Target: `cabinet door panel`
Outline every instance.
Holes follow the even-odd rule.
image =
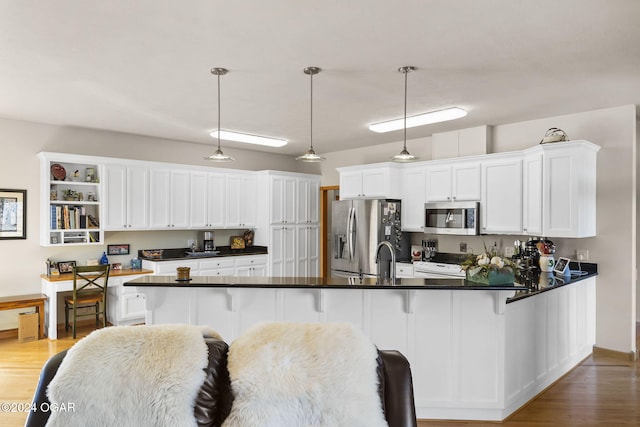
[[[149,226],[149,169],[141,167],[132,167],[127,169],[127,219],[128,229],[147,229]]]
[[[208,222],[207,215],[208,202],[207,195],[207,180],[208,174],[203,172],[192,172],[190,180],[190,227],[207,227]]]
[[[340,199],[347,199],[361,197],[363,192],[363,182],[362,184],[363,176],[362,171],[355,171],[351,172],[344,172],[340,173]]]
[[[481,199],[481,178],[480,163],[471,164],[455,165],[452,168],[452,199],[456,201],[476,201]]]
[[[481,221],[483,234],[518,234],[522,232],[522,163],[520,159],[487,162],[482,165],[482,182]]]
[[[402,200],[401,213],[402,217],[401,220],[402,229],[406,231],[421,231],[424,224],[424,204],[426,200],[426,183],[425,168],[414,168],[403,170],[402,187]]]
[[[209,174],[207,180],[207,219],[208,227],[223,227],[225,224],[225,203],[226,199],[225,194],[225,176],[222,174]]]
[[[150,170],[150,227],[155,228],[169,228],[171,224],[170,215],[170,197],[171,172],[168,170]]]
[[[426,188],[426,201],[428,202],[451,201],[452,186],[451,171],[451,166],[445,166],[441,167],[430,167],[425,170]]]
[[[190,175],[188,171],[172,171],[171,176],[171,200],[170,204],[171,214],[171,228],[189,228],[189,209],[190,205],[189,194],[189,179]]]
[[[543,171],[542,154],[525,157],[523,175],[523,231],[527,234],[539,236],[542,235],[542,199],[543,177]]]
[[[373,169],[369,170],[363,170],[362,185],[363,190],[362,192],[365,197],[385,197],[388,191],[389,185],[389,174],[386,169]]]
[[[122,230],[126,229],[126,199],[127,195],[126,176],[126,167],[118,165],[109,165],[105,167],[105,195],[104,212],[105,216],[104,223],[105,230]]]

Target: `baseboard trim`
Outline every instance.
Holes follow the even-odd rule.
[[[18,330],[16,327],[15,329],[11,329],[0,331],[0,339],[4,339],[13,338],[17,339],[18,337]]]
[[[593,353],[600,356],[604,356],[623,360],[628,361],[636,361],[638,358],[638,353],[633,351],[629,352],[624,352],[607,349],[598,347],[594,345],[593,348]]]

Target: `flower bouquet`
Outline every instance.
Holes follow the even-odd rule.
[[[514,282],[516,266],[512,261],[490,253],[485,248],[485,252],[479,255],[472,255],[460,265],[462,270],[466,272],[466,277],[468,281],[490,285],[512,284]]]

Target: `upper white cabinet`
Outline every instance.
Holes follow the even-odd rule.
[[[444,159],[487,154],[489,141],[491,136],[491,127],[487,125],[470,128],[433,134],[432,141],[432,159]]]
[[[522,234],[522,154],[511,154],[494,156],[489,160],[482,162],[482,199],[480,205],[481,234]]]
[[[270,206],[270,224],[294,224],[296,221],[297,195],[297,179],[291,176],[275,175],[269,175],[271,201]]]
[[[300,224],[314,224],[319,222],[320,185],[320,178],[297,178],[297,215],[296,222]]]
[[[102,211],[103,193],[100,181],[102,173],[102,164],[98,163],[97,158],[86,156],[42,152],[38,154],[41,166],[40,237],[40,245],[45,246],[60,246],[96,244],[100,245],[104,244]]]
[[[190,174],[188,170],[184,170],[151,168],[150,173],[150,227],[156,229],[176,229],[189,227],[189,217],[190,197],[189,188]]]
[[[225,175],[222,173],[211,173],[203,171],[192,171],[190,178],[190,226],[193,228],[222,228],[226,225],[225,210],[226,196]]]
[[[523,232],[530,235],[543,236],[542,203],[543,173],[543,156],[541,150],[537,150],[532,152],[528,152],[524,155],[523,164]]]
[[[539,159],[525,171],[525,181],[529,183],[524,188],[524,197],[528,212],[541,212],[542,231],[539,232],[529,224],[539,224],[540,220],[533,216],[527,222],[527,234],[566,238],[591,237],[596,235],[596,157],[600,147],[587,141],[574,141],[565,143],[545,144],[530,150],[526,158]]]
[[[149,228],[149,168],[138,165],[130,166],[119,164],[106,164],[104,168],[104,230],[143,230]]]
[[[426,202],[455,201],[475,201],[480,200],[481,194],[481,183],[480,160],[461,162],[449,164],[444,164],[433,166],[428,166],[425,171],[426,185]]]
[[[426,185],[425,174],[426,168],[423,166],[408,166],[402,172],[402,188],[401,221],[402,231],[414,231],[421,232],[424,226],[425,218],[424,204],[426,200]]]
[[[340,175],[340,197],[342,200],[351,199],[359,199],[390,198],[397,199],[401,198],[400,179],[401,181],[401,173],[400,165],[393,163],[384,163],[382,164],[357,166],[340,168],[337,169]]]
[[[247,173],[245,174],[228,174],[226,177],[226,228],[238,228],[251,227],[255,226],[256,220],[256,214],[255,201],[257,180],[254,174]]]

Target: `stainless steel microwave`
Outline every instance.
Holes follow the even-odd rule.
[[[479,234],[479,202],[445,202],[441,203],[425,203],[425,224],[423,228],[424,233],[441,234],[466,235],[475,235]]]

